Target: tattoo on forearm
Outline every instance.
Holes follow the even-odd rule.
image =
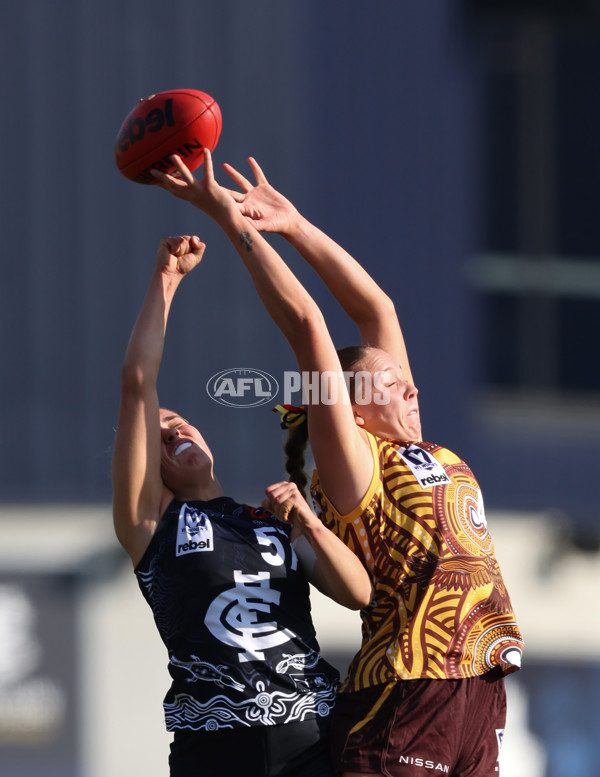
[[[251,252],[252,250],[253,241],[251,237],[249,232],[244,231],[240,233],[240,241],[243,246],[245,246],[247,252]]]

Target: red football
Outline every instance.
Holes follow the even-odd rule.
[[[198,168],[204,161],[204,149],[213,150],[218,142],[222,125],[221,111],[216,101],[205,92],[189,89],[176,89],[162,92],[141,100],[124,120],[117,137],[114,153],[117,167],[124,176],[138,183],[150,184],[157,183],[149,171],[155,168],[167,173],[175,172],[175,168],[170,159],[171,154],[179,154],[191,170]]]

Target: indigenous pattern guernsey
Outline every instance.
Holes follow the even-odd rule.
[[[321,490],[316,472],[313,478],[312,490],[316,508],[322,520],[360,557],[373,578],[375,590],[374,603],[362,613],[362,647],[352,662],[343,689],[350,691],[405,679],[455,679],[480,676],[498,665],[507,673],[520,667],[522,639],[501,574],[487,527],[481,491],[469,467],[449,450],[427,442],[400,444],[369,436],[374,460],[374,477],[360,505],[349,516],[338,515]]]
[[[310,615],[309,587],[289,540],[290,527],[277,521],[269,512],[235,503],[232,499],[224,497],[204,502],[171,501],[135,573],[169,653],[169,671],[173,681],[164,701],[167,729],[212,730],[287,723],[330,714],[339,678],[336,670],[321,657]]]

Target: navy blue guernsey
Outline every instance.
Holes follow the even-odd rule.
[[[151,607],[158,630],[168,650],[171,686],[163,701],[167,729],[213,730],[286,723],[331,714],[339,678],[337,671],[321,657],[310,613],[309,586],[289,540],[290,528],[263,509],[241,505],[226,496],[207,501],[171,501],[135,573],[143,594]]]

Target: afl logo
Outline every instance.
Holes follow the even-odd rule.
[[[271,402],[277,394],[279,389],[277,381],[269,373],[259,370],[248,368],[246,369],[230,369],[222,371],[211,377],[206,384],[207,393],[216,403],[231,407],[255,407]]]

